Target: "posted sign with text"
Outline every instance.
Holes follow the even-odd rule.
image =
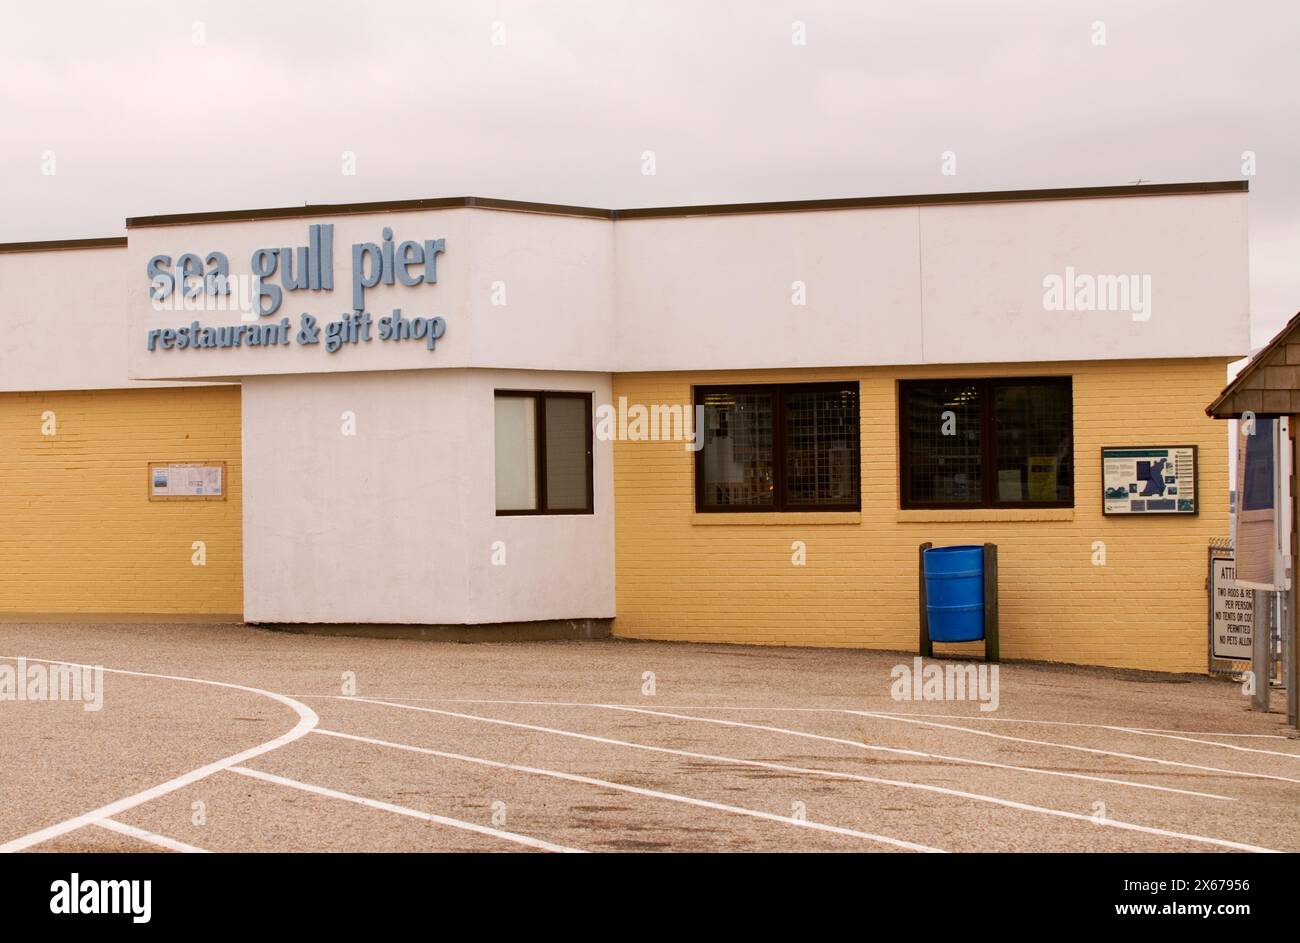
[[[1252,657],[1254,591],[1235,583],[1236,571],[1234,553],[1230,550],[1216,550],[1211,554],[1209,583],[1210,601],[1210,632],[1211,654],[1212,658],[1239,661],[1250,661]]]

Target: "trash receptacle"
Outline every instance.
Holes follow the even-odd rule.
[[[923,556],[929,635],[932,641],[945,642],[974,641],[984,639],[984,548],[980,546],[948,546],[925,549]]]

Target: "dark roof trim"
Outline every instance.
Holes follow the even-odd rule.
[[[815,211],[863,208],[1060,200],[1215,193],[1248,191],[1248,180],[1212,182],[1018,190],[934,194],[622,209],[618,210],[476,197],[441,198],[346,204],[322,204],[249,210],[205,212],[127,218],[127,229],[171,225],[364,214],[469,207],[611,220]]]
[[[615,210],[616,219],[654,218],[680,216],[809,211],[862,208],[1042,201],[1248,191],[1247,180],[1200,183],[994,191],[796,201],[769,203],[725,204],[677,207]]]
[[[453,197],[380,202],[341,204],[323,204],[250,210],[205,212],[126,218],[127,229],[162,226],[220,222],[349,215],[383,212],[401,212],[464,207],[472,207],[608,219],[614,218],[611,210],[474,197]]]
[[[10,243],[0,243],[0,253],[12,253],[107,248],[125,248],[127,244],[127,237],[107,237],[103,238],[92,238]]]

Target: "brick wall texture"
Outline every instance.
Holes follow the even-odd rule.
[[[0,613],[238,614],[242,612],[241,428],[239,387],[209,387],[0,394]],[[147,472],[149,461],[180,462],[218,460],[227,462],[226,501],[149,501]],[[206,565],[193,564],[195,541],[206,544]],[[45,435],[52,413],[55,435]]]
[[[918,626],[918,544],[997,543],[1000,557],[1001,644],[1003,657],[1187,672],[1206,671],[1206,549],[1209,539],[1228,535],[1227,423],[1208,419],[1203,411],[1224,386],[1226,359],[616,375],[614,390],[631,404],[690,404],[693,384],[858,380],[861,386],[861,516],[815,516],[747,515],[743,522],[720,525],[694,513],[693,454],[676,441],[619,441],[615,447],[617,591],[616,635],[629,638],[916,650]],[[898,494],[897,382],[904,378],[1070,375],[1073,379],[1075,504],[1073,510],[902,512]],[[1106,445],[1199,445],[1199,516],[1103,517],[1101,510],[1100,449]],[[806,565],[792,564],[795,540],[806,544]],[[1104,544],[1105,565],[1096,565],[1098,540]],[[945,650],[979,652],[978,642]]]

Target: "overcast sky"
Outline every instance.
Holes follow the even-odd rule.
[[[469,195],[616,207],[1243,178],[1243,151],[1256,154],[1250,201],[1254,344],[1263,344],[1300,306],[1300,80],[1296,79],[1300,2],[1252,2],[1001,0],[929,2],[592,0],[588,2],[228,2],[47,2],[8,8],[0,37],[0,242],[121,235],[125,216],[304,204]],[[956,153],[956,176],[941,173],[944,151]],[[645,151],[655,152],[655,175],[641,173]],[[355,174],[345,174],[345,151],[355,155]]]

